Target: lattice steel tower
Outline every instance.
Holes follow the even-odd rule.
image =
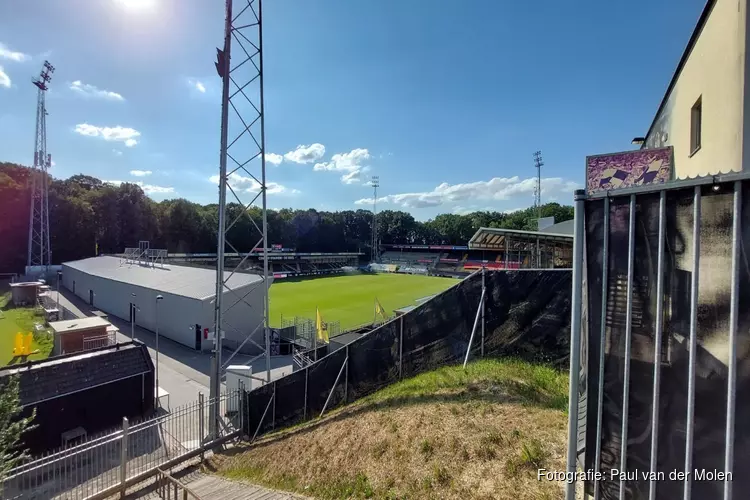
[[[265,147],[263,48],[261,0],[237,0],[240,5],[239,12],[233,14],[233,0],[226,0],[224,39],[223,48],[217,50],[216,69],[222,80],[221,141],[218,182],[219,192],[216,296],[214,304],[214,328],[215,342],[212,362],[210,395],[212,399],[220,395],[222,373],[236,353],[246,344],[255,346],[261,353],[247,363],[264,356],[266,361],[265,380],[270,383],[271,346],[268,313],[269,274],[267,228],[267,193]],[[263,310],[252,331],[226,360],[222,359],[222,332],[232,331],[242,334],[237,325],[229,322],[227,312],[257,290],[263,296]],[[229,282],[234,274],[245,271],[244,266],[251,253],[262,250],[263,262],[262,279],[249,289],[237,290]],[[241,256],[241,260],[225,266],[226,249]],[[213,405],[211,425],[218,425],[219,417],[218,405]],[[241,241],[255,242],[252,249],[238,248]],[[261,209],[252,211],[260,216],[256,221],[249,210],[253,206]],[[228,205],[228,196],[234,201]],[[260,343],[254,337],[262,337]]]
[[[48,170],[51,165],[51,155],[47,154],[46,137],[46,118],[47,114],[45,100],[46,91],[51,80],[51,75],[56,69],[46,60],[38,78],[31,81],[38,88],[34,158],[34,162],[30,173],[29,182],[31,187],[27,266],[39,266],[45,269],[51,264],[51,255],[49,231],[48,181]]]
[[[542,158],[541,151],[536,151],[533,155],[535,167],[537,171],[537,176],[534,191],[534,204],[536,211],[537,219],[541,219],[541,168],[544,164]]]

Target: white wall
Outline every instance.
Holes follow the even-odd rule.
[[[129,322],[129,305],[132,300],[139,309],[136,313],[136,325],[152,331],[156,330],[156,296],[160,294],[164,297],[159,303],[159,328],[160,336],[164,336],[191,348],[195,346],[194,324],[204,324],[205,320],[203,308],[199,300],[157,291],[142,287],[91,275],[63,264],[63,287],[72,291],[85,302],[89,303],[89,289],[94,291],[94,308],[100,310]],[[129,327],[120,332],[129,336],[130,332]],[[130,294],[136,293],[135,300]],[[75,290],[72,289],[75,280]]]
[[[717,0],[673,88],[646,141],[646,147],[673,146],[675,158],[674,178],[686,178],[741,170],[743,159],[743,116],[745,73],[747,0]],[[690,157],[691,109],[699,97],[702,97],[702,132],[701,149]]]
[[[256,331],[255,329],[262,320],[263,314],[263,284],[251,284],[238,289],[234,293],[227,291],[223,295],[224,325],[224,346],[231,349],[238,347],[252,333],[252,340],[263,346],[265,342],[262,324]],[[249,340],[244,346],[241,352],[251,354],[257,354],[261,350]],[[206,301],[203,306],[211,317],[211,322],[209,326],[213,331],[213,303]],[[249,293],[243,300],[238,302],[239,298]],[[236,330],[227,325],[232,325]]]

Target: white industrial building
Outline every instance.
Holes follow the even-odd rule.
[[[62,285],[96,309],[129,321],[134,308],[136,325],[155,332],[157,317],[157,295],[163,296],[158,305],[158,318],[159,334],[196,350],[210,349],[213,344],[214,303],[216,280],[216,270],[174,265],[155,266],[110,256],[101,256],[65,263],[62,270]],[[224,291],[224,347],[231,348],[238,346],[250,335],[257,344],[264,345],[262,321],[263,315],[263,277],[252,274],[227,272],[229,290]],[[259,353],[260,349],[248,340],[241,351],[251,354]],[[206,339],[206,329],[211,332]]]

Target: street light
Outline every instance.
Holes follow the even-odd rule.
[[[135,303],[135,299],[136,295],[133,291],[133,293],[131,293],[132,298],[130,306],[130,310],[131,330],[131,340],[134,340],[134,332],[135,310],[136,308]]]
[[[162,295],[157,295],[156,300],[155,313],[156,319],[155,338],[156,336],[155,345],[156,352],[155,373],[155,383],[156,387],[155,391],[156,405],[158,405],[159,378],[158,374],[159,372],[159,327],[158,306],[160,301],[164,299]]]

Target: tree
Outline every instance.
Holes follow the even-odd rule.
[[[32,423],[35,411],[28,417],[21,417],[22,410],[20,406],[18,377],[10,376],[0,391],[0,478],[4,478],[11,469],[27,456],[27,452],[20,447],[22,435],[33,428]]]

